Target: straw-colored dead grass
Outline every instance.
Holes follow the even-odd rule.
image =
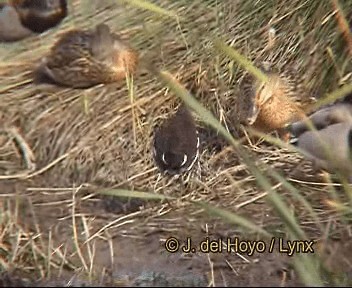
[[[258,189],[254,178],[232,149],[226,145],[220,137],[206,127],[201,128],[202,149],[200,174],[194,174],[187,185],[163,177],[157,184],[158,172],[153,162],[151,146],[153,127],[169,115],[179,101],[149,73],[143,63],[152,61],[158,67],[167,69],[198,98],[205,107],[212,111],[230,131],[241,134],[237,121],[236,108],[237,97],[241,97],[238,91],[238,82],[243,75],[243,70],[230,60],[216,54],[212,48],[212,37],[222,37],[256,63],[265,59],[272,59],[279,70],[293,67],[304,77],[308,91],[317,98],[351,80],[352,68],[346,45],[340,33],[329,1],[312,0],[300,1],[228,1],[157,1],[153,2],[178,14],[178,21],[116,1],[97,2],[89,8],[82,0],[70,3],[70,16],[58,27],[40,36],[15,44],[7,44],[0,47],[1,56],[0,71],[0,114],[3,128],[17,126],[35,157],[36,170],[23,174],[24,167],[16,157],[17,166],[13,166],[15,149],[11,140],[1,147],[2,179],[17,174],[32,181],[28,186],[42,186],[41,190],[28,189],[26,195],[34,199],[36,211],[44,220],[54,207],[60,210],[59,223],[65,223],[80,215],[81,226],[88,219],[94,223],[90,237],[74,237],[79,243],[101,237],[105,239],[106,234],[139,237],[158,232],[166,234],[193,231],[200,221],[211,221],[196,208],[182,201],[183,197],[194,200],[202,200],[247,216],[262,226],[278,228],[281,224],[263,200],[266,193]],[[90,27],[101,22],[109,24],[113,30],[119,31],[139,51],[142,61],[139,72],[134,76],[131,88],[125,82],[79,90],[31,83],[31,72],[59,34],[72,27]],[[338,215],[323,205],[330,196],[328,186],[319,182],[307,162],[303,171],[302,156],[264,143],[245,146],[257,159],[281,170],[314,207],[319,216],[320,224],[334,223],[333,234],[345,233],[349,228],[339,221]],[[144,209],[113,221],[110,214],[96,209],[94,194],[77,194],[75,199],[71,189],[58,192],[52,188],[78,186],[85,183],[108,187],[113,186],[181,196],[177,202]],[[323,237],[319,226],[297,202],[287,195],[293,213],[297,215],[303,228],[313,237]],[[263,52],[267,43],[266,35],[270,26],[277,30],[277,42],[273,50]],[[236,234],[239,227],[232,227],[231,233],[228,226],[218,223],[211,227],[221,235]],[[352,8],[347,1],[340,1],[347,13],[352,13]],[[287,190],[279,183],[274,188],[285,196]],[[78,249],[73,255],[83,261]],[[82,267],[90,272],[89,262]],[[77,200],[79,204],[73,214],[72,207],[76,205]]]

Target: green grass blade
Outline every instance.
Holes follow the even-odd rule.
[[[106,190],[102,190],[98,192],[101,194],[119,197],[127,197],[144,199],[155,200],[175,200],[176,198],[169,196],[158,194],[147,192],[140,191],[136,191],[124,189],[110,189]]]
[[[214,39],[214,45],[216,49],[220,51],[235,61],[259,80],[266,82],[268,78],[261,70],[257,68],[245,57],[238,52],[238,51],[231,47],[227,45],[222,41],[218,39]]]
[[[263,229],[256,225],[250,221],[240,216],[222,209],[217,208],[205,203],[198,201],[189,201],[194,205],[202,207],[207,213],[216,215],[222,217],[229,222],[235,224],[239,225],[246,229],[252,230],[252,231],[260,233],[261,235],[269,237],[271,235]],[[125,189],[110,189],[106,190],[99,191],[100,194],[118,197],[125,197],[145,199],[152,200],[176,200],[177,198],[169,196],[147,192],[139,191],[133,191]]]
[[[280,195],[272,189],[271,188],[267,196],[272,205],[276,211],[280,218],[285,224],[288,230],[293,236],[295,240],[306,240],[306,238],[305,234],[298,223],[297,222],[294,216],[291,214],[289,209],[285,203]]]
[[[276,179],[297,199],[305,208],[310,214],[314,220],[317,226],[319,227],[320,231],[323,231],[323,227],[320,222],[319,217],[310,204],[299,192],[290,182],[286,181],[285,180],[282,175],[281,175],[275,171],[272,171],[272,176]]]
[[[294,266],[300,277],[303,282],[309,287],[325,287],[324,282],[321,277],[320,267],[320,263],[321,263],[318,259],[318,257],[312,257],[311,254],[298,253],[294,255],[294,259],[293,260]]]
[[[199,103],[183,86],[179,84],[177,80],[167,71],[161,71],[158,75],[162,82],[172,89],[173,92],[178,96],[191,108],[196,111],[203,121],[218,131],[231,143],[237,146],[236,140],[232,136],[221,124],[213,115],[213,114],[201,105]]]
[[[352,82],[351,84],[347,84],[336,90],[328,94],[320,99],[313,105],[312,104],[312,109],[313,111],[318,109],[323,106],[334,102],[344,97],[350,93],[352,93]]]
[[[176,18],[178,18],[177,14],[172,11],[167,10],[160,7],[154,4],[144,0],[121,0],[119,1],[126,2],[129,4],[145,10],[148,10],[155,13],[160,15],[165,16]]]
[[[201,207],[208,213],[212,215],[218,216],[230,223],[236,224],[244,228],[246,228],[253,231],[258,233],[265,237],[272,237],[272,235],[262,228],[250,221],[246,219],[245,218],[223,209],[218,208],[202,202],[191,201],[193,204]]]
[[[301,202],[303,206],[307,209],[321,231],[323,230],[322,226],[320,223],[318,215],[315,212],[312,207],[309,203],[297,190],[294,186],[281,175],[276,171],[268,167],[270,174],[286,188],[297,200]],[[262,137],[267,142],[282,148],[291,150],[298,153],[305,155],[309,155],[305,151],[298,148],[290,144],[283,142],[282,140],[258,131],[254,129],[248,128],[248,132],[252,135],[254,135],[258,137]]]

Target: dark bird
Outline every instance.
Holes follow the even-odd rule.
[[[0,41],[5,42],[11,42],[21,40],[35,33],[24,27],[21,22],[19,16],[14,8],[10,5],[2,4],[0,7]]]
[[[181,174],[186,171],[189,171],[197,160],[199,153],[199,144],[200,144],[196,125],[192,116],[188,109],[183,104],[175,114],[164,122],[154,134],[153,151],[155,161],[160,170],[171,175]]]
[[[291,139],[291,143],[295,145],[307,153],[306,157],[313,162],[315,167],[332,173],[339,171],[346,179],[352,183],[352,108],[351,104],[342,103],[330,106],[313,113],[309,118],[314,126],[317,130],[310,130],[304,121],[299,121],[290,125],[290,131],[295,138]]]
[[[92,30],[79,30],[75,29],[64,33],[58,41],[53,46],[48,56],[44,58],[40,66],[36,71],[50,79],[55,83],[76,88],[85,88],[104,83],[109,83],[125,79],[127,73],[132,74],[136,70],[138,62],[138,54],[130,45],[125,42],[116,34],[111,32],[109,26],[103,24],[99,24]]]
[[[10,4],[15,8],[20,18],[22,25],[27,28],[36,33],[41,33],[59,24],[67,15],[67,5],[66,0],[10,0]]]

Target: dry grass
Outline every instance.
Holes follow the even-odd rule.
[[[29,237],[28,230],[17,224],[16,213],[3,206],[3,226],[0,243],[16,243],[15,249],[0,246],[13,259],[0,262],[4,269],[16,268],[29,272],[37,268],[42,279],[49,278],[52,269],[59,269],[63,265],[77,272],[83,270],[89,279],[94,279],[95,243],[98,239],[113,247],[112,240],[117,235],[139,238],[158,232],[161,240],[168,235],[197,230],[200,223],[214,223],[208,227],[216,235],[249,234],[240,227],[234,227],[205,216],[200,207],[191,205],[188,200],[206,202],[250,218],[258,226],[282,236],[286,234],[281,220],[263,200],[269,192],[259,186],[254,175],[232,147],[200,121],[203,153],[200,158],[200,171],[194,173],[187,184],[166,178],[158,179],[158,172],[153,162],[150,144],[154,125],[158,124],[172,112],[180,100],[149,71],[145,63],[153,62],[156,67],[170,71],[177,81],[183,85],[234,135],[241,135],[236,113],[239,82],[245,71],[232,60],[218,53],[213,46],[213,39],[220,37],[256,64],[264,59],[274,61],[278,70],[294,69],[301,75],[310,94],[320,98],[344,84],[352,82],[351,56],[344,37],[340,33],[333,6],[329,1],[310,0],[300,1],[154,1],[169,14],[141,9],[138,1],[96,1],[93,6],[77,0],[70,2],[70,15],[60,26],[40,36],[17,43],[0,46],[0,117],[4,131],[17,127],[27,151],[34,154],[36,171],[29,171],[10,138],[4,136],[0,152],[2,180],[15,179],[26,182],[27,190],[18,192],[33,203],[33,215],[39,214],[40,219],[52,218],[61,225],[70,227],[71,247],[64,247],[50,240],[51,230],[36,231]],[[124,83],[97,86],[83,91],[32,83],[31,72],[59,34],[73,27],[92,27],[99,22],[105,22],[127,39],[139,51],[142,62],[138,74]],[[291,187],[274,177],[270,177],[273,189],[283,196],[308,237],[323,240],[345,234],[351,236],[349,216],[336,209],[340,203],[348,202],[340,187],[322,182],[299,154],[267,143],[254,143],[243,146],[264,174],[272,175],[268,167],[283,172]],[[154,192],[178,198],[156,205],[152,204],[141,211],[119,216],[95,209],[101,201],[96,196],[97,187],[111,187]],[[274,48],[266,49],[268,31],[272,27],[278,32]],[[292,193],[292,186],[312,206],[313,214]],[[352,14],[352,6],[346,0],[339,3],[346,15]],[[8,192],[1,198],[6,199],[16,197]]]

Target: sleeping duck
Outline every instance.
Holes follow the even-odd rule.
[[[93,29],[85,30],[77,29],[71,30],[62,34],[60,38],[52,47],[48,55],[43,59],[41,64],[36,71],[45,76],[57,84],[77,88],[85,88],[104,83],[110,83],[125,79],[126,75],[134,73],[137,67],[138,59],[138,54],[129,44],[124,41],[116,34],[110,31],[109,25],[99,24]]]
[[[289,73],[279,73],[273,72],[269,67],[261,70],[268,76],[268,82],[263,82],[250,75],[246,76],[241,84],[241,94],[239,106],[242,107],[246,106],[249,107],[245,119],[241,119],[241,122],[254,128],[264,133],[268,133],[277,130],[282,137],[286,138],[286,133],[285,126],[294,121],[300,120],[306,118],[306,108],[312,103],[311,98],[307,99],[304,97],[298,79]],[[249,102],[244,105],[243,102]]]

